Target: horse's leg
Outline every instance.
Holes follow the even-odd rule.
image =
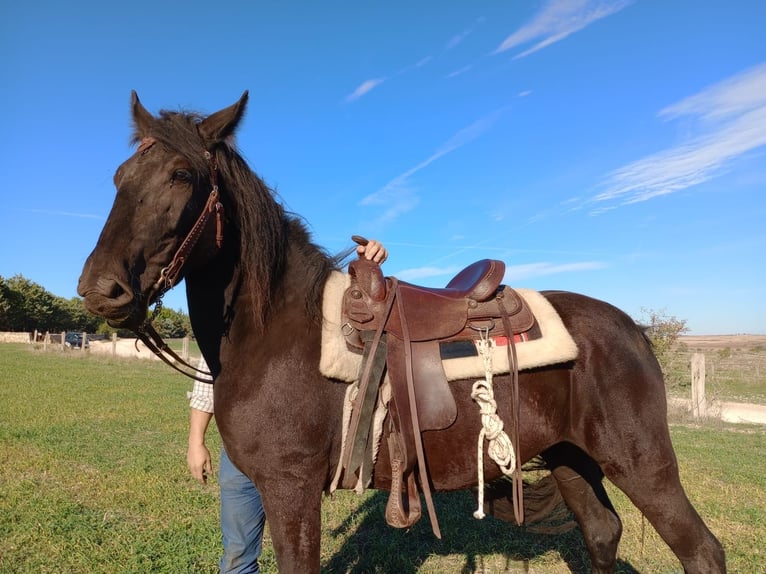
[[[279,572],[283,574],[318,574],[320,570],[321,504],[322,492],[317,486],[317,480],[310,480],[315,476],[309,475],[309,480],[299,476],[280,477],[275,480],[267,480],[266,484],[261,485],[268,526],[278,564]]]
[[[611,380],[624,383],[601,387],[601,400],[606,404],[621,405],[628,416],[618,417],[611,413],[594,410],[583,414],[580,424],[584,449],[599,465],[609,480],[624,492],[644,515],[678,558],[687,573],[726,572],[724,549],[707,527],[689,501],[680,481],[678,466],[668,427],[664,385],[660,369],[653,357],[637,355],[633,368],[623,372],[617,370]],[[630,354],[627,350],[622,356],[628,366]],[[612,353],[619,352],[613,345]]]
[[[577,340],[579,355],[573,369],[568,439],[582,448],[601,468],[606,476],[632,500],[679,559],[687,573],[725,572],[724,550],[691,505],[680,482],[677,463],[668,428],[665,389],[662,372],[647,338],[631,318],[614,307],[590,298],[559,292],[549,292],[547,296]]]
[[[611,404],[629,405],[632,411],[630,417],[618,418],[594,411],[583,416],[582,447],[599,465],[608,479],[625,493],[648,520],[677,557],[688,574],[726,571],[723,548],[707,527],[689,501],[680,481],[677,463],[668,428],[661,374],[654,393],[647,392],[619,400],[611,398]],[[613,387],[604,393],[616,392]],[[636,383],[632,388],[640,387]],[[630,384],[622,388],[631,388]],[[632,380],[626,376],[624,380]]]
[[[622,531],[622,524],[602,484],[603,474],[597,464],[580,449],[568,443],[560,443],[543,452],[543,457],[550,468],[565,502],[574,514],[582,532],[591,559],[592,571],[598,574],[606,574],[614,572],[616,564],[617,550]]]
[[[637,465],[628,467],[612,464],[603,465],[604,471],[609,479],[626,494],[649,521],[679,559],[687,574],[702,573],[721,573],[726,571],[724,551],[720,543],[710,531],[688,499],[680,480],[677,463],[672,447],[669,433],[665,432],[662,437],[653,437],[651,454],[640,458]]]

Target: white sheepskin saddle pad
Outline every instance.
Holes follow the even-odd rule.
[[[515,289],[530,307],[538,323],[542,337],[528,341],[516,343],[518,370],[522,370],[573,361],[578,355],[577,346],[552,305],[537,291],[526,289]],[[325,285],[323,301],[323,324],[320,372],[326,377],[350,383],[357,380],[362,355],[348,349],[342,330],[341,306],[343,294],[350,283],[350,275],[336,271],[331,273]],[[442,361],[447,379],[451,381],[484,376],[484,362],[478,354],[474,356],[446,359]],[[492,344],[492,364],[494,374],[509,373],[507,350],[505,346]]]

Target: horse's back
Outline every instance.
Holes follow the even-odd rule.
[[[660,369],[645,330],[623,311],[610,303],[577,293],[565,291],[541,291],[543,295],[552,305],[559,315],[578,346],[578,364],[582,366],[585,359],[591,360],[600,358],[601,353],[607,353],[613,362],[639,364],[644,375],[661,375]]]

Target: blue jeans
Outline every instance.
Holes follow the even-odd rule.
[[[259,492],[249,478],[239,471],[230,460],[226,452],[222,449],[218,476],[219,480],[221,509],[221,524],[224,552],[219,564],[221,572],[227,574],[259,574],[258,559],[261,553],[265,514]]]

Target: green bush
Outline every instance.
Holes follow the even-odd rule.
[[[679,337],[688,330],[687,321],[666,314],[664,310],[657,311],[650,309],[642,308],[642,317],[637,322],[644,327],[653,347],[654,352],[661,366],[665,380],[666,386],[671,387],[687,386],[691,383],[684,377],[679,376],[678,372],[686,369],[679,369],[678,360],[681,351],[685,350],[682,343],[679,343]]]
[[[719,358],[722,359],[726,359],[731,357],[732,355],[732,351],[731,349],[727,347],[728,348],[719,349],[717,352]]]

